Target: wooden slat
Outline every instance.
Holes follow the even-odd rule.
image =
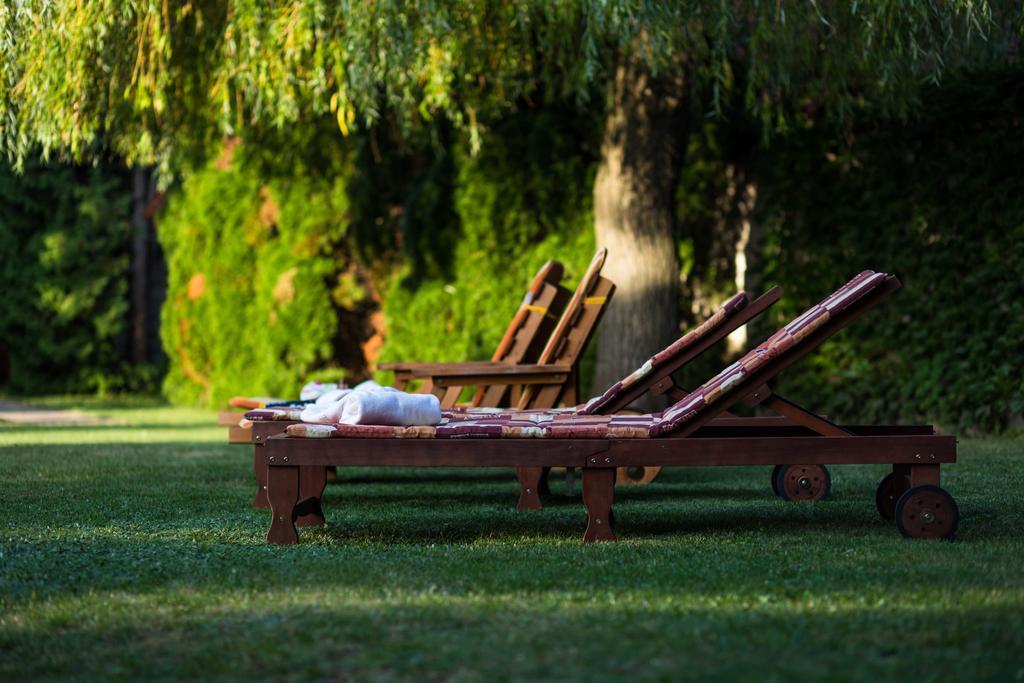
[[[564,440],[544,439],[437,439],[315,439],[275,436],[267,439],[263,452],[265,462],[272,467],[276,465],[440,467],[549,466],[574,467],[582,466],[587,456],[601,452],[608,448],[608,442],[597,440],[568,442]]]
[[[228,427],[228,444],[239,445],[239,444],[246,445],[251,444],[252,436],[252,430],[238,426]]]
[[[244,416],[244,412],[234,411],[223,411],[218,413],[217,418],[217,423],[219,426],[236,427]]]
[[[937,464],[956,462],[956,440],[948,435],[851,436],[839,437],[803,436],[700,438],[619,439],[362,439],[352,438],[314,439],[292,438],[280,435],[268,438],[262,453],[268,466],[285,465],[416,467],[483,467],[502,466],[547,467],[714,466],[800,464]]]

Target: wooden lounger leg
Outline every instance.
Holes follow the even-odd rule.
[[[252,501],[252,507],[261,509],[270,507],[270,503],[267,495],[267,485],[268,469],[263,457],[261,444],[253,447],[254,454],[253,459],[253,470],[255,475],[257,488]]]
[[[543,476],[543,468],[537,467],[516,467],[516,474],[520,484],[520,495],[517,506],[517,510],[539,510],[543,508],[540,496],[540,487]]]
[[[584,542],[605,541],[612,541],[616,539],[612,524],[612,506],[614,499],[614,487],[616,475],[616,468],[585,468],[582,473],[583,491],[583,500],[587,510],[588,520],[586,531],[584,537]]]
[[[267,534],[267,543],[289,545],[297,543],[298,538],[294,522],[294,512],[299,493],[299,467],[280,467],[276,466],[268,469],[268,487],[267,492],[272,512],[271,524]]]
[[[925,485],[940,486],[940,466],[937,464],[929,464],[927,465],[909,465],[910,487]]]
[[[312,466],[310,467],[301,467],[299,474],[299,489],[298,498],[299,502],[296,509],[297,514],[295,522],[297,527],[322,526],[326,523],[321,504],[321,500],[326,483],[327,468],[320,466]]]

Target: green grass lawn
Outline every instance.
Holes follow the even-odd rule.
[[[211,413],[166,407],[155,400],[132,403],[50,400],[49,405],[74,405],[124,422],[105,427],[0,427],[0,679],[306,679],[403,681],[580,680],[1024,680],[1024,437],[963,439],[960,464],[947,468],[943,484],[959,501],[962,519],[956,543],[906,541],[874,511],[873,493],[885,467],[834,467],[832,499],[816,504],[787,504],[770,494],[768,467],[667,470],[652,486],[619,489],[616,512],[619,543],[582,545],[585,516],[581,502],[556,492],[543,512],[517,513],[513,508],[519,490],[511,473],[503,470],[347,470],[325,492],[326,529],[302,529],[297,547],[268,547],[264,542],[268,512],[249,507],[253,489],[249,448],[228,446]]]

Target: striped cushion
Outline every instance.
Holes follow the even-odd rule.
[[[580,412],[587,414],[596,414],[601,412],[620,397],[626,390],[659,368],[669,363],[686,351],[701,339],[724,324],[747,305],[749,298],[745,292],[740,292],[728,300],[709,318],[646,361],[643,365],[628,376],[613,385],[603,394],[588,401]]]
[[[631,416],[581,416],[565,412],[556,416],[533,415],[526,417],[513,413],[473,419],[465,417],[452,421],[443,418],[439,426],[401,427],[390,426],[301,423],[288,426],[285,431],[289,436],[311,438],[425,438],[448,439],[541,438],[646,438],[656,417],[651,415]]]
[[[298,421],[301,419],[302,407],[295,408],[266,408],[249,411],[245,413],[244,418],[252,422],[289,421]]]
[[[844,310],[883,283],[888,275],[871,271],[863,271],[835,292],[799,316],[747,354],[665,411],[661,419],[652,425],[651,436],[655,437],[674,432],[729,393],[747,377],[766,363],[795,346],[827,322],[834,315]]]

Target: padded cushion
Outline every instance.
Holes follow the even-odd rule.
[[[301,420],[302,407],[296,407],[294,408],[268,408],[252,410],[245,413],[244,418],[253,422],[286,421],[297,421]]]
[[[744,292],[740,292],[729,299],[710,317],[649,359],[639,368],[625,378],[614,384],[603,394],[588,401],[580,412],[584,414],[598,414],[615,401],[628,389],[651,374],[657,369],[668,364],[703,338],[724,324],[749,303],[749,296]]]
[[[582,416],[569,412],[545,415],[541,410],[531,414],[524,411],[509,411],[509,413],[477,418],[462,417],[455,420],[442,419],[442,423],[435,427],[400,427],[365,425],[348,425],[301,423],[288,426],[285,432],[290,436],[313,438],[425,438],[448,439],[539,438],[646,438],[656,416]]]
[[[835,292],[803,313],[747,354],[665,411],[661,419],[652,425],[651,436],[655,437],[674,432],[730,393],[750,375],[766,363],[797,345],[834,316],[862,298],[884,282],[887,274],[864,271]]]

